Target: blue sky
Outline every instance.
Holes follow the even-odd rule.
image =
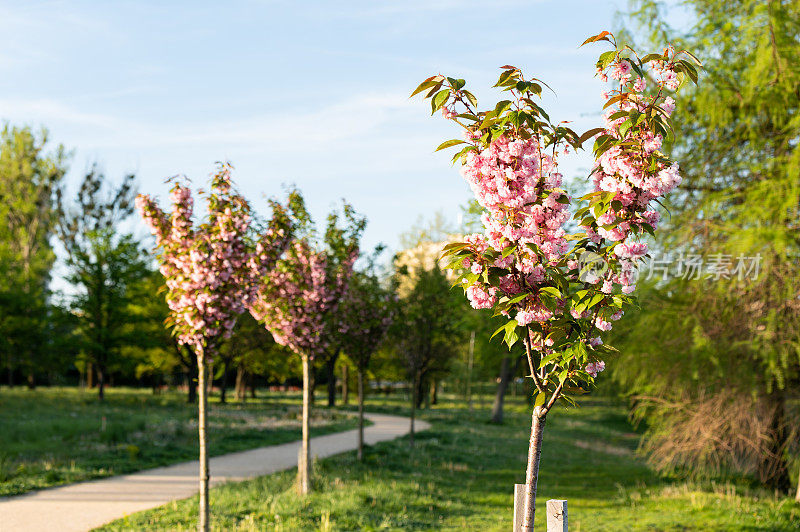
[[[204,183],[216,160],[230,160],[236,168],[235,181],[251,200],[280,194],[284,182],[301,187],[317,221],[342,197],[370,219],[364,242],[369,247],[380,241],[396,247],[398,234],[422,216],[441,210],[454,223],[470,192],[443,152],[433,153],[434,146],[457,133],[450,124],[431,114],[425,102],[407,97],[420,80],[438,72],[465,78],[484,106],[493,105],[500,95],[492,89],[500,65],[511,63],[548,82],[558,94],[544,99],[553,119],[573,120],[577,131],[598,125],[602,85],[593,78],[593,64],[602,47],[577,48],[586,37],[612,27],[615,13],[626,1],[470,1],[440,0],[292,2],[251,0],[223,2],[0,2],[0,117],[13,123],[49,127],[52,140],[75,150],[69,179],[73,185],[92,162],[97,160],[114,181],[127,172],[137,173],[140,189],[166,199],[165,177],[185,173],[198,186]],[[564,174],[583,178],[592,161],[579,157],[563,161]]]

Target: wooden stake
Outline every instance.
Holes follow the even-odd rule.
[[[547,527],[547,532],[568,532],[567,500],[556,500],[552,499],[547,501],[546,505]]]
[[[526,484],[515,484],[514,489],[514,513],[513,532],[522,532],[523,530],[524,505],[526,490]]]

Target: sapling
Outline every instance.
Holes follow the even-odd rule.
[[[176,179],[171,191],[172,209],[170,213],[163,211],[151,197],[139,194],[135,204],[155,237],[161,274],[165,277],[166,299],[171,312],[168,322],[179,342],[195,352],[198,367],[200,494],[198,530],[209,531],[207,423],[207,379],[208,365],[215,355],[221,341],[231,335],[236,319],[255,299],[262,277],[272,268],[291,240],[291,221],[284,206],[272,201],[273,215],[268,226],[260,229],[254,227],[251,207],[244,198],[233,189],[230,165],[221,164],[212,178],[210,190],[205,196],[207,201],[207,220],[195,226],[192,218],[193,202],[191,188]]]
[[[495,332],[510,347],[522,340],[535,393],[527,467],[523,530],[533,530],[536,493],[543,432],[548,414],[559,400],[574,405],[574,396],[586,392],[605,367],[605,358],[616,351],[600,338],[634,301],[637,262],[647,256],[647,244],[639,240],[654,233],[660,214],[652,205],[681,183],[677,165],[662,152],[662,143],[673,140],[670,116],[676,104],[670,94],[688,81],[696,82],[698,61],[689,51],[676,52],[672,47],[641,57],[629,46],[618,43],[612,34],[604,31],[582,43],[607,42],[614,48],[601,54],[595,67],[602,82],[613,80],[612,88],[604,93],[604,125],[579,135],[563,122],[554,125],[538,101],[546,84],[537,78],[526,78],[518,67],[504,65],[496,86],[508,95],[489,110],[480,111],[476,97],[466,89],[466,81],[437,74],[423,81],[411,96],[424,92],[433,110],[463,128],[463,138],[444,141],[436,150],[460,146],[454,157],[481,207],[484,232],[444,246],[443,254],[474,309],[490,309],[509,320]],[[563,177],[558,168],[558,159],[593,138],[595,163],[590,177],[595,189],[577,200],[573,214],[573,199],[563,187]],[[564,228],[572,213],[581,231],[570,234]]]

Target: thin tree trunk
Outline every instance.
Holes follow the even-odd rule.
[[[468,355],[468,367],[466,389],[466,398],[469,410],[472,410],[472,406],[471,387],[473,364],[474,352],[474,344],[475,334],[472,330],[470,337],[470,341]]]
[[[534,525],[536,494],[541,453],[543,432],[546,419],[542,407],[538,406],[533,409],[531,432],[528,455],[528,461],[526,473],[526,492],[524,504],[523,525],[523,530],[533,532]]]
[[[298,490],[301,495],[307,495],[310,491],[310,449],[309,445],[311,394],[310,386],[311,374],[311,364],[308,356],[302,355],[303,379],[303,396],[302,419],[302,436],[301,451],[298,463]]]
[[[247,372],[246,375],[246,381],[250,390],[250,395],[251,399],[255,399],[257,398],[254,377],[251,373]]]
[[[416,372],[412,379],[412,394],[411,392],[412,399],[411,404],[410,427],[410,446],[414,447],[414,432],[415,416],[417,404],[417,384],[418,378]]]
[[[209,477],[207,443],[207,378],[206,374],[207,370],[205,357],[203,349],[198,349],[198,388],[199,394],[198,411],[199,459],[199,509],[198,532],[209,532],[209,496],[208,492],[209,482]]]
[[[504,401],[507,390],[510,383],[513,378],[517,373],[521,359],[519,356],[512,370],[511,365],[511,361],[510,357],[504,357],[501,364],[500,378],[492,408],[491,422],[499,424],[503,422],[504,412]]]
[[[87,363],[86,372],[87,384],[87,388],[90,389],[94,388],[95,384],[94,379],[94,367],[92,363]]]
[[[226,393],[228,377],[229,367],[229,361],[224,361],[223,371],[221,376],[220,395],[220,403],[225,405],[226,401]]]
[[[98,398],[101,402],[104,400],[105,382],[105,373],[104,369],[99,365],[97,366],[98,388]]]
[[[426,398],[424,383],[425,379],[421,373],[417,379],[417,384],[415,392],[416,402],[416,408],[421,409]]]
[[[237,368],[236,378],[235,383],[235,393],[237,400],[243,403],[246,401],[246,379],[244,370],[242,365],[240,364]]]
[[[357,460],[363,460],[364,425],[364,388],[363,384],[364,374],[363,370],[360,366],[357,371],[357,375],[358,381],[357,385],[358,399],[358,415],[359,419],[358,436]]]
[[[317,382],[316,381],[315,369],[312,363],[309,369],[308,383],[309,395],[309,404],[313,406],[315,403],[315,390]],[[304,384],[304,390],[307,388]]]
[[[345,406],[349,403],[348,371],[348,365],[343,363],[342,368],[342,401]]]
[[[433,405],[437,405],[438,403],[438,383],[436,379],[433,379],[431,385],[430,403]]]
[[[327,379],[328,406],[331,407],[335,406],[336,394],[336,385],[335,364],[338,357],[338,351],[335,355],[331,356],[326,363]]]
[[[186,372],[187,382],[187,402],[191,404],[197,402],[197,374],[198,374],[196,361]]]

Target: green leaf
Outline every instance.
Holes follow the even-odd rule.
[[[540,288],[539,292],[551,295],[557,298],[561,298],[561,292],[556,287],[546,286],[548,287],[544,287]]]
[[[409,97],[412,97],[421,92],[436,85],[441,81],[441,76],[432,76],[423,81],[412,93]]]
[[[552,361],[556,358],[562,353],[555,351],[551,353],[542,358],[541,363],[540,361],[539,367],[540,369],[544,367],[544,366]]]
[[[594,128],[587,131],[582,134],[578,139],[578,144],[580,145],[590,138],[596,135],[605,131],[605,128],[597,127],[599,128]]]
[[[462,94],[468,99],[473,106],[477,106],[478,102],[477,98],[470,92],[466,90],[461,90]]]
[[[447,141],[446,141],[441,144],[436,148],[435,152],[457,145],[466,143],[466,141],[458,139],[452,139]]]
[[[538,407],[544,405],[546,398],[546,394],[543,392],[539,392],[536,398],[534,403],[534,407]]]
[[[432,110],[432,114],[442,107],[447,101],[450,95],[450,92],[447,88],[436,93],[433,97],[431,101]]]
[[[616,56],[617,52],[616,50],[611,50],[613,51],[608,51],[601,54],[597,62],[598,67],[603,70],[612,62],[613,62]]]
[[[517,247],[514,245],[510,246],[507,246],[502,252],[501,257],[504,258],[508,257],[510,255],[516,251]]]
[[[519,339],[519,336],[516,331],[518,323],[514,320],[510,320],[506,326],[506,330],[504,340],[510,349]]]

